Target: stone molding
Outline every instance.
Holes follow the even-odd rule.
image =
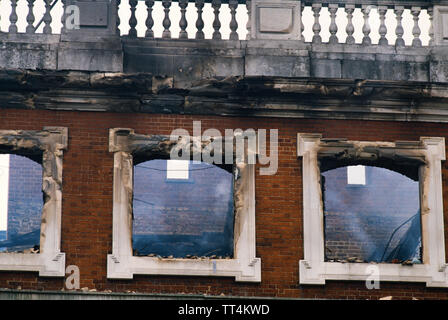
[[[247,164],[243,162],[234,164],[238,172],[235,184],[235,218],[234,259],[198,259],[164,258],[137,256],[133,256],[132,245],[132,207],[133,185],[133,165],[135,156],[141,159],[162,158],[169,159],[171,149],[178,147],[184,141],[174,141],[165,136],[135,134],[134,129],[110,128],[109,151],[114,153],[113,211],[113,230],[112,253],[107,256],[107,278],[112,279],[132,279],[134,274],[159,275],[218,276],[235,277],[235,281],[248,282],[261,282],[261,259],[256,257],[255,234],[255,165]],[[193,142],[190,146],[192,153],[198,152],[197,146]],[[210,140],[201,142],[202,145],[209,144]]]
[[[286,1],[264,0],[251,0],[251,15],[250,19],[251,23],[251,39],[289,40],[300,40],[301,38],[300,28],[301,24],[301,1]]]
[[[310,78],[264,77],[260,76],[232,77],[224,79],[205,79],[199,82],[193,82],[189,87],[177,86],[173,77],[158,77],[145,73],[132,74],[62,71],[0,70],[0,90],[0,108],[59,110],[110,112],[132,112],[176,115],[176,114],[254,117],[260,118],[273,117],[357,120],[404,121],[444,123],[448,121],[445,109],[448,102],[448,85],[441,83],[365,80]],[[259,99],[261,91],[266,99]]]
[[[433,137],[421,137],[419,142],[369,142],[349,141],[341,139],[322,139],[322,134],[312,133],[298,133],[297,144],[298,157],[302,157],[303,165],[302,175],[303,183],[303,219],[304,241],[304,259],[299,262],[300,284],[325,284],[326,280],[366,280],[369,275],[366,271],[369,266],[374,265],[379,268],[380,281],[425,282],[428,287],[448,287],[448,275],[446,269],[443,215],[443,201],[441,167],[441,161],[445,160],[445,138]],[[323,150],[328,153],[340,151],[341,146],[347,150],[354,150],[358,151],[366,147],[387,150],[392,153],[403,155],[414,159],[424,157],[424,163],[419,167],[422,221],[422,231],[423,263],[419,265],[406,266],[398,264],[378,263],[380,264],[324,262],[324,241],[322,197],[320,183],[320,169],[318,163],[318,154]]]

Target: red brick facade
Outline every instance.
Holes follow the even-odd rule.
[[[136,114],[0,109],[0,129],[40,130],[45,126],[63,126],[69,128],[69,146],[64,155],[63,182],[62,235],[61,251],[66,253],[66,265],[77,265],[80,270],[81,287],[120,292],[131,291],[153,293],[180,293],[245,296],[265,296],[311,298],[373,299],[385,296],[406,299],[413,297],[420,299],[448,299],[448,289],[426,288],[425,283],[381,283],[381,290],[368,290],[363,281],[328,281],[325,286],[299,285],[299,261],[303,257],[302,195],[301,160],[297,158],[296,141],[297,132],[309,132],[322,133],[324,137],[342,137],[354,140],[383,141],[408,140],[419,140],[420,136],[435,136],[448,137],[448,128],[447,124],[365,121],[255,118]],[[184,128],[192,132],[192,120],[202,120],[202,129],[215,128],[223,132],[227,128],[279,129],[279,166],[277,174],[272,176],[256,176],[256,221],[257,255],[262,261],[262,283],[237,283],[231,278],[160,276],[134,276],[134,280],[108,280],[106,276],[106,258],[112,249],[112,204],[113,154],[108,151],[108,129],[116,127],[133,128],[139,134],[169,134],[174,128]],[[0,272],[0,288],[47,290],[62,290],[65,278],[42,278],[32,272],[6,272]],[[442,167],[444,194],[445,229],[448,230],[448,166],[443,162]]]

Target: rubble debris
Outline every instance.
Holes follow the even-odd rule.
[[[150,257],[156,257],[159,259],[233,259],[229,256],[220,256],[216,255],[206,256],[200,256],[192,255],[188,254],[183,257],[174,257],[174,255],[164,256],[159,255],[154,253],[151,253],[145,256]]]
[[[413,260],[406,260],[404,261],[400,264],[405,265],[412,266],[414,264]]]

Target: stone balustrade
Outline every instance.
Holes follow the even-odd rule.
[[[33,34],[37,33],[50,34],[71,33],[79,28],[96,32],[114,33],[131,38],[194,39],[233,40],[262,39],[294,40],[316,44],[326,43],[333,44],[343,43],[347,44],[411,46],[416,47],[448,44],[448,1],[372,0],[291,1],[271,0],[178,0],[146,1],[130,0],[78,1],[72,0],[0,0],[0,30],[5,33],[14,34]]]
[[[155,75],[174,77],[178,84],[200,79],[247,75],[261,76],[306,77],[408,81],[448,82],[448,0],[423,1],[399,0],[392,1],[380,0],[335,0],[327,1],[251,0],[243,3],[236,0],[180,0],[176,2],[169,0],[99,0],[95,1],[69,0],[0,0],[0,68],[97,71],[114,72],[148,72]]]

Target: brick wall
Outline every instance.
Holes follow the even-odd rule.
[[[172,255],[179,257],[190,255],[200,256],[204,255],[231,256],[233,251],[233,185],[232,174],[216,166],[205,163],[199,163],[189,162],[189,176],[187,180],[167,180],[166,160],[151,160],[140,164],[134,167],[134,196],[133,209],[134,216],[133,231],[134,249],[137,249],[139,254],[158,254],[164,256]]]
[[[32,233],[28,240],[24,242],[21,241],[20,246],[25,248],[29,248],[39,244],[40,238],[40,229],[43,203],[42,182],[42,166],[26,157],[10,154],[9,177],[8,206],[7,238],[10,239]]]
[[[383,254],[386,256],[398,243],[400,238],[405,235],[410,226],[411,222],[398,229],[386,250],[387,244],[394,230],[417,213],[420,207],[419,198],[419,183],[405,176],[387,169],[374,167],[366,167],[366,185],[348,185],[347,180],[347,166],[323,172],[325,184],[324,194],[326,255],[327,260],[354,258],[367,261],[375,261],[374,254],[379,260]]]
[[[343,137],[353,140],[384,141],[407,140],[419,140],[420,136],[439,136],[448,138],[448,128],[447,124],[429,123],[299,119],[252,118],[140,114],[0,109],[0,129],[41,130],[43,126],[64,126],[69,128],[69,146],[64,155],[61,250],[66,253],[66,265],[78,265],[80,271],[81,287],[122,292],[129,290],[139,292],[215,294],[250,296],[359,299],[376,298],[391,295],[398,298],[408,299],[412,297],[434,299],[439,298],[448,299],[447,289],[428,288],[424,283],[393,283],[381,282],[381,290],[367,290],[363,281],[328,281],[325,286],[299,285],[299,260],[303,258],[303,240],[301,159],[297,159],[297,132],[320,132],[325,137]],[[173,128],[184,128],[192,132],[192,120],[202,120],[202,128],[216,128],[223,132],[227,128],[279,128],[279,168],[277,174],[272,176],[260,176],[257,168],[256,181],[256,223],[257,255],[262,261],[262,283],[236,283],[233,278],[154,276],[137,275],[131,280],[110,280],[106,278],[106,258],[112,249],[112,208],[113,154],[108,152],[108,129],[115,127],[132,127],[140,134],[169,134]],[[5,272],[0,272],[0,288],[16,288],[42,290],[62,290],[65,278],[40,278],[36,272]],[[448,168],[445,161],[442,165],[444,193],[445,230],[448,230]],[[448,231],[445,236],[448,240]]]

